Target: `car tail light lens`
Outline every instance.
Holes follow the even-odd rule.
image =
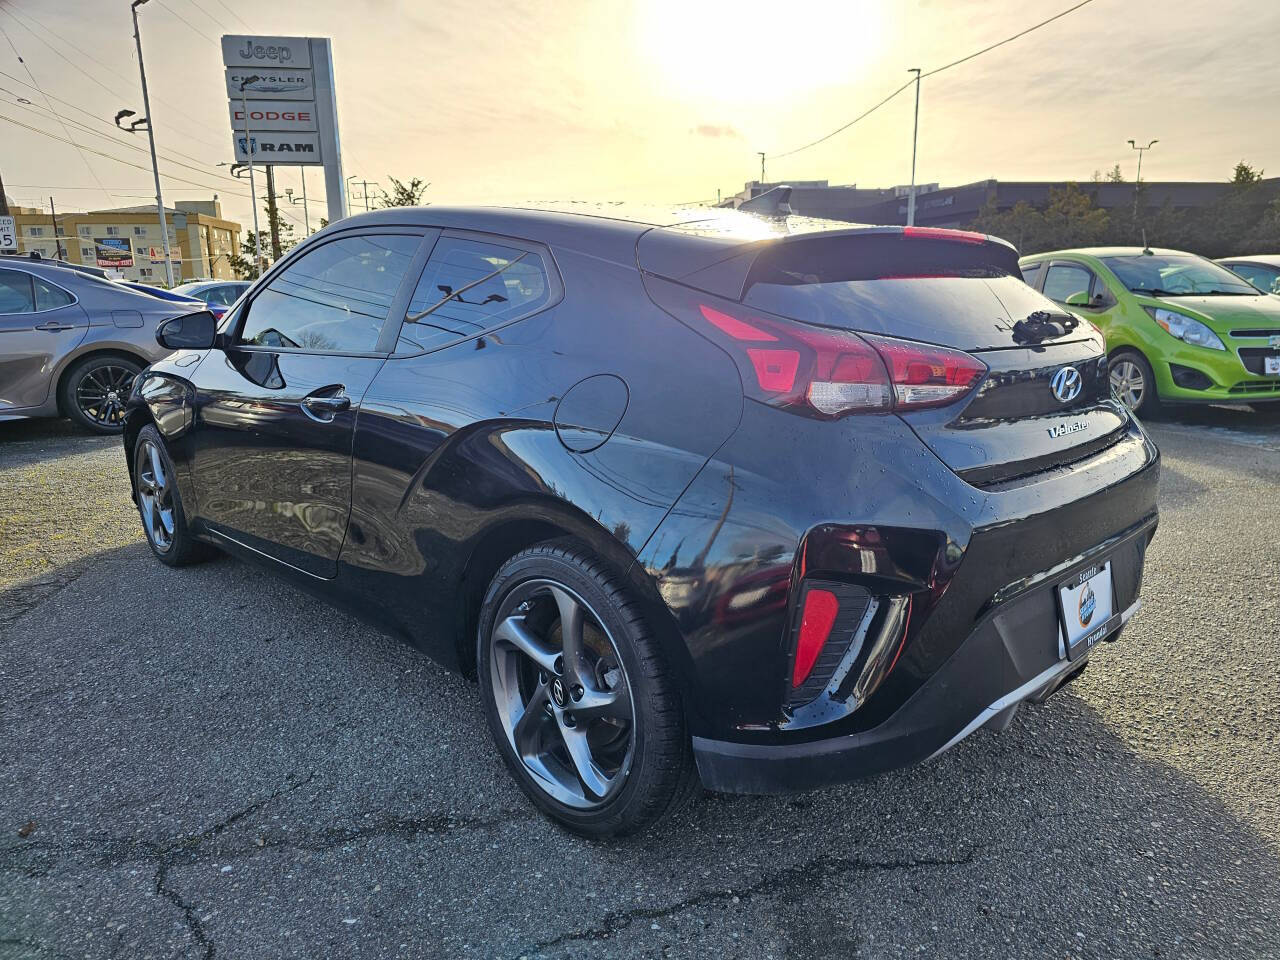
[[[977,232],[941,228],[908,226],[903,229],[903,236],[907,238],[939,240],[971,244],[982,244],[987,242],[987,236]]]
[[[659,289],[680,291],[659,303],[724,346],[739,366],[745,392],[754,399],[796,413],[828,420],[855,413],[903,411],[949,404],[961,398],[975,387],[988,368],[975,357],[949,348],[805,324],[755,311],[724,300],[713,305],[694,292],[664,285]]]
[[[823,647],[826,643],[839,611],[839,601],[832,591],[811,586],[805,593],[801,618],[796,645],[791,682],[794,689],[800,687],[808,677]]]

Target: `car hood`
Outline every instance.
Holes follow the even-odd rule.
[[[1201,320],[1217,333],[1227,333],[1234,329],[1249,328],[1280,329],[1280,297],[1261,293],[1256,296],[1169,296],[1160,298],[1140,296],[1136,298],[1141,305],[1168,309],[1185,313]]]

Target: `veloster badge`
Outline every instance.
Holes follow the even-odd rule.
[[[1046,428],[1051,438],[1056,439],[1087,430],[1089,425],[1084,421],[1076,421],[1072,422],[1059,424]]]

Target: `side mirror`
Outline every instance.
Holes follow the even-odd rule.
[[[160,323],[156,330],[156,340],[161,346],[171,350],[194,349],[209,349],[215,345],[217,334],[217,321],[211,312],[206,310],[168,319]]]
[[[1090,307],[1092,303],[1086,290],[1071,294],[1065,301],[1065,305],[1069,307]]]

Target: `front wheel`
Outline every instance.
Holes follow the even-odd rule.
[[[1121,350],[1114,354],[1109,360],[1109,378],[1112,395],[1135,415],[1150,417],[1159,413],[1161,406],[1152,369],[1145,357],[1133,350]]]
[[[669,665],[627,589],[604,564],[570,541],[557,541],[528,548],[504,564],[490,585],[481,610],[477,655],[478,675],[488,724],[498,749],[521,788],[542,811],[572,831],[591,837],[618,836],[642,830],[676,808],[692,793],[697,781],[682,705]]]
[[[159,432],[153,424],[147,424],[139,433],[133,452],[133,469],[134,496],[147,540],[154,555],[166,565],[177,567],[205,560],[216,551],[211,546],[195,539],[189,529],[176,480],[176,473]]]

